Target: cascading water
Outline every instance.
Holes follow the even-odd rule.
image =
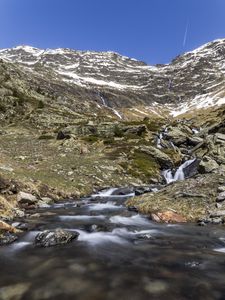
[[[116,115],[121,119],[122,119],[122,115],[115,109],[108,106],[107,103],[107,102],[104,97],[100,95],[100,100],[101,98],[102,104],[105,108],[106,107],[114,112],[115,116]]]
[[[193,163],[196,159],[194,158],[195,159],[188,160],[181,165],[176,171],[174,175],[173,174],[172,170],[167,170],[163,171],[162,175],[163,175],[165,179],[167,184],[169,184],[169,183],[185,179],[184,169],[186,168]]]

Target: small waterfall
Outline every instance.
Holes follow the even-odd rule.
[[[160,133],[157,139],[157,148],[161,149],[162,148],[161,143],[161,142],[163,138],[163,134],[161,133]]]
[[[107,105],[107,102],[103,96],[99,94],[100,98],[102,102],[102,105],[107,108],[113,111],[115,115],[119,117],[121,119],[122,119],[122,115],[115,109],[110,107],[110,106]]]
[[[162,175],[163,175],[165,179],[167,184],[171,183],[172,182],[183,180],[185,179],[184,169],[186,168],[196,160],[195,157],[194,159],[188,160],[181,165],[176,171],[174,175],[173,176],[172,170],[167,170],[163,171]]]

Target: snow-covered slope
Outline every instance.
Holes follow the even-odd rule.
[[[43,50],[28,46],[20,46],[10,49],[0,49],[0,57],[6,62],[14,63],[27,72],[30,81],[35,77],[35,82],[45,86],[44,81],[48,81],[47,87],[54,83],[54,92],[56,97],[68,97],[68,93],[79,95],[79,101],[88,101],[98,109],[108,109],[116,116],[120,118],[127,114],[143,117],[153,113],[158,114],[169,113],[175,116],[191,111],[225,104],[225,38],[207,44],[191,52],[186,53],[174,59],[170,64],[164,65],[149,66],[142,62],[111,52],[77,51],[69,49],[49,49]]]

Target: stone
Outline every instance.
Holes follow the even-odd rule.
[[[203,139],[199,137],[188,137],[188,141],[187,139],[188,145],[195,146],[196,146],[203,142]]]
[[[184,132],[177,128],[171,128],[170,130],[165,133],[165,138],[168,140],[172,141],[174,145],[179,146],[182,144],[184,144],[187,140],[188,137]]]
[[[198,170],[201,174],[210,173],[219,168],[219,166],[216,161],[212,159],[209,157],[204,157],[199,164]]]
[[[12,234],[8,232],[4,232],[3,234],[0,234],[0,246],[7,245],[12,243],[16,241],[19,238],[14,234]],[[0,298],[1,300],[2,298],[0,296]],[[1,295],[1,292],[0,294]]]
[[[225,210],[218,210],[210,213],[210,217],[214,218],[218,217],[225,216]]]
[[[3,300],[22,300],[25,294],[29,288],[30,284],[31,283],[18,283],[16,284],[4,286],[0,288],[0,299]]]
[[[0,230],[12,233],[16,233],[20,232],[19,230],[3,221],[0,220]]]
[[[217,202],[221,202],[225,200],[225,191],[220,193],[219,193],[216,200]]]
[[[166,154],[157,148],[150,146],[141,146],[143,147],[138,147],[138,149],[137,150],[146,154],[152,157],[158,162],[161,167],[165,169],[169,169],[173,167],[173,162],[171,158]]]
[[[112,192],[112,195],[119,195],[123,196],[121,195],[126,195],[130,194],[134,192],[134,189],[131,187],[126,187],[122,188],[119,188]]]
[[[219,186],[217,191],[220,193],[225,192],[225,186]]]
[[[61,229],[57,229],[55,230],[46,230],[38,234],[35,238],[35,244],[36,246],[45,247],[49,247],[54,246],[67,244],[73,240],[78,238],[79,234],[78,232],[69,232],[65,230]]]
[[[20,204],[24,204],[31,205],[36,204],[38,201],[38,199],[33,195],[29,193],[24,192],[20,191],[22,192],[19,192],[17,196],[17,200]]]
[[[156,212],[151,214],[151,219],[156,222],[171,223],[185,223],[187,222],[186,218],[179,214],[175,212],[171,211],[166,211],[162,212]]]
[[[62,130],[58,132],[56,140],[57,139],[58,140],[68,139],[72,138],[71,137],[70,133]]]

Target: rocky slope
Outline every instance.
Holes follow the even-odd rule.
[[[225,67],[224,63],[225,53],[225,40],[221,39],[207,44],[193,51],[175,58],[170,64],[164,65],[149,66],[143,62],[125,57],[113,52],[104,52],[76,51],[68,49],[43,50],[27,46],[20,46],[10,49],[4,49],[0,51],[0,56],[7,66],[10,61],[24,73],[17,75],[25,81],[28,87],[43,95],[49,95],[58,105],[66,106],[74,112],[88,113],[101,113],[102,110],[117,118],[142,117],[154,114],[164,115],[165,113],[175,116],[195,110],[225,104],[224,82]]]
[[[158,192],[134,198],[127,204],[142,212],[149,214],[171,210],[184,215],[185,219],[223,223],[223,199],[219,201],[224,186],[225,158],[225,137],[224,76],[225,40],[217,40],[191,52],[178,57],[167,65],[148,66],[144,63],[110,52],[83,52],[66,49],[42,50],[26,46],[22,46],[11,49],[0,50],[0,171],[3,182],[16,182],[19,189],[11,190],[11,184],[6,188],[0,189],[0,216],[4,221],[14,215],[14,209],[28,209],[18,202],[19,192],[31,193],[38,200],[33,204],[37,207],[43,198],[57,199],[70,196],[77,197],[88,194],[103,187],[118,186],[129,186],[143,192],[158,188]],[[196,159],[194,165],[185,171],[186,181],[172,182],[166,186],[165,171],[174,175],[176,169],[188,159]],[[138,188],[147,185],[146,189]],[[43,184],[47,189],[42,189]]]

